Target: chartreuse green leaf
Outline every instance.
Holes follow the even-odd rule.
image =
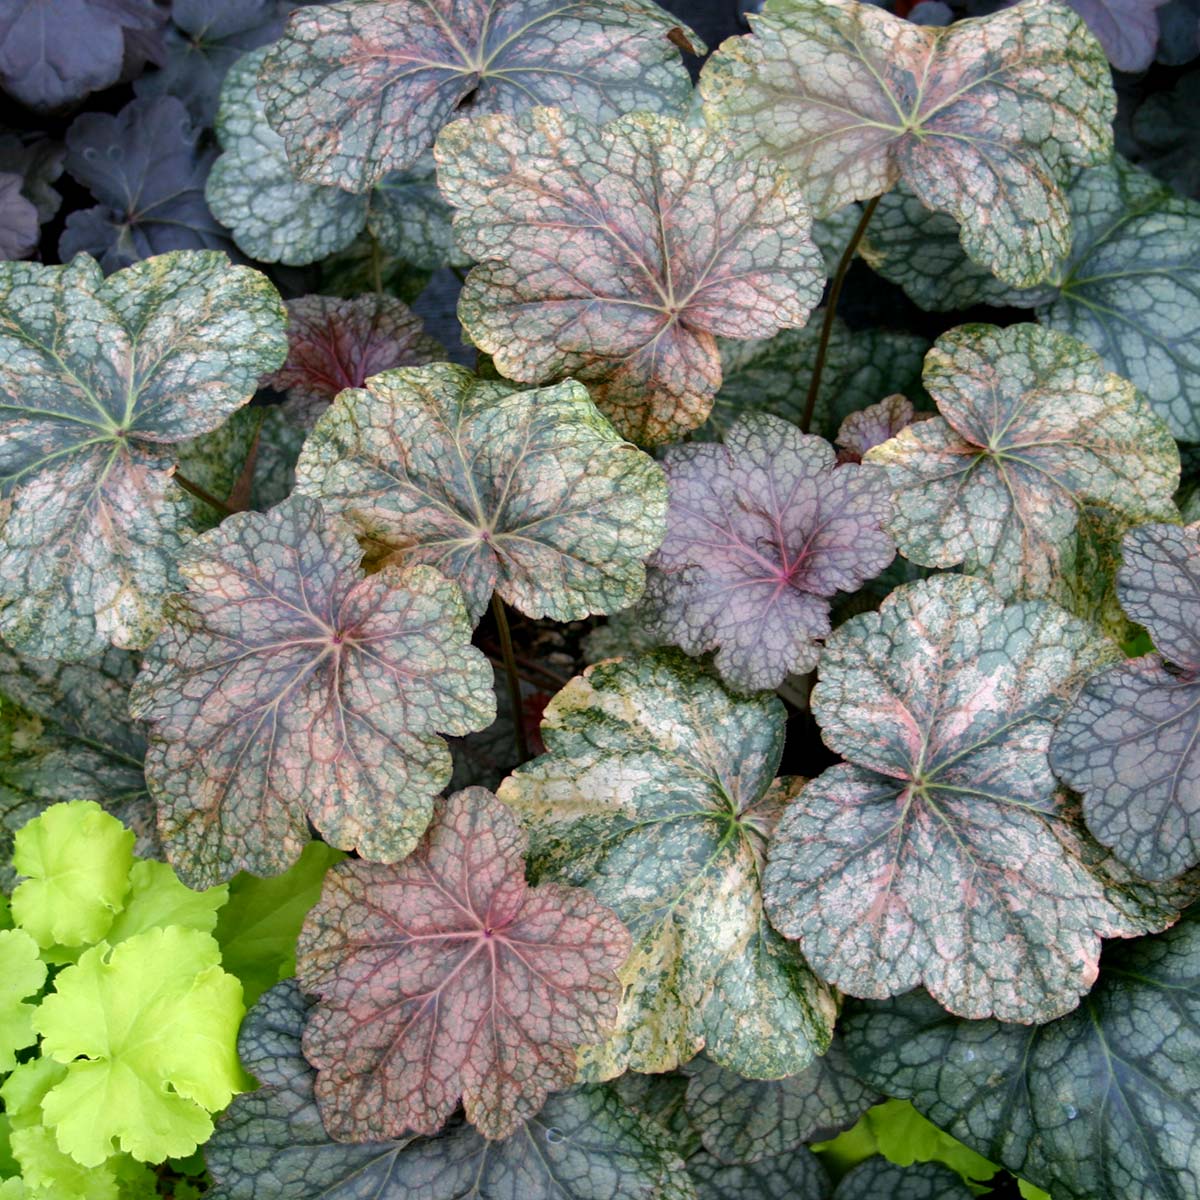
[[[485,0],[467,5],[431,0],[366,0],[297,11],[282,39],[270,48],[261,69],[259,86],[270,124],[284,138],[293,172],[301,179],[363,193],[392,171],[414,166],[469,97],[471,114],[511,113],[533,105],[562,105],[595,125],[636,110],[683,113],[691,99],[690,79],[676,48],[682,42],[703,53],[703,45],[672,16],[648,0],[597,3],[593,0]]]
[[[1058,1200],[1191,1200],[1200,1184],[1200,911],[1194,909],[1164,934],[1106,948],[1098,984],[1073,1012],[1047,1025],[1026,1026],[956,1019],[919,992],[880,1004],[853,1005],[845,1024],[848,1050],[856,1068],[868,1082],[894,1095],[910,1097],[918,1110],[984,1155],[1046,1189]]]
[[[743,1075],[769,1079],[799,1072],[828,1045],[834,1017],[833,996],[764,920],[760,880],[767,840],[795,788],[795,781],[773,779],[782,751],[785,715],[781,702],[769,694],[740,699],[679,652],[665,651],[595,665],[569,683],[547,706],[541,732],[548,752],[512,774],[498,792],[518,813],[529,832],[532,876],[587,887],[625,921],[634,937],[634,949],[620,975],[625,987],[616,1033],[584,1056],[586,1075],[605,1079],[626,1070],[665,1072],[705,1049],[719,1063]]]
[[[210,1113],[223,1108],[243,1085],[234,1044],[243,1009],[240,983],[221,969],[219,947],[211,936],[191,928],[169,927],[140,933],[112,948],[104,944],[92,947],[56,977],[55,991],[42,1002],[34,1018],[44,1055],[66,1065],[66,1075],[47,1092],[41,1104],[45,1123],[54,1127],[58,1147],[86,1166],[98,1166],[118,1148],[145,1162],[189,1154],[213,1132]]]
[[[78,801],[54,805],[16,831],[12,863],[19,876],[26,876],[12,894],[12,913],[15,923],[31,935],[42,949],[88,945],[105,938],[129,891],[135,835],[93,801]]]
[[[95,800],[137,833],[138,853],[157,855],[153,807],[147,795],[143,771],[145,741],[141,731],[128,714],[129,689],[137,669],[134,655],[114,649],[78,664],[26,659],[0,648],[0,881],[10,887],[11,834],[52,802],[76,799]]]
[[[1080,339],[1098,352],[1108,368],[1132,381],[1179,440],[1200,442],[1200,354],[1196,349],[1200,323],[1200,204],[1183,197],[1117,155],[1111,162],[1078,172],[1068,190],[1072,223],[1072,245],[1041,284],[1031,289],[1011,289],[963,255],[953,219],[929,211],[903,189],[884,197],[869,228],[862,256],[885,277],[898,284],[923,308],[941,311],[983,304],[1034,308],[1039,322]]]
[[[1028,286],[1041,280],[1070,247],[1070,215],[1062,187],[1073,167],[1093,165],[1110,157],[1115,99],[1105,55],[1079,16],[1053,0],[1032,0],[981,18],[944,27],[919,26],[859,0],[769,0],[747,36],[727,40],[706,64],[699,83],[707,122],[734,135],[747,152],[768,155],[795,173],[819,218],[853,201],[881,195],[903,180],[926,207],[955,217],[966,254],[1012,285]]]
[[[1044,600],[1005,605],[984,582],[957,576],[939,576],[895,590],[878,611],[850,618],[828,638],[811,707],[828,746],[848,759],[807,784],[785,812],[773,840],[763,888],[773,926],[794,939],[820,977],[852,995],[881,998],[923,984],[944,1007],[965,1016],[1044,1022],[1072,1008],[1095,980],[1101,937],[1141,933],[1155,917],[1132,897],[1109,900],[1102,872],[1093,870],[1074,817],[1058,791],[1047,760],[1053,726],[1085,676],[1115,653],[1089,626]]]
[[[413,563],[429,563],[461,586],[471,618],[478,622],[494,591],[528,616],[566,621],[625,608],[640,597],[645,583],[644,560],[657,548],[665,532],[666,480],[652,458],[622,440],[599,412],[582,384],[571,381],[543,389],[518,390],[507,384],[480,381],[463,368],[447,363],[389,372],[369,380],[364,389],[345,390],[309,436],[297,468],[297,492],[318,497],[327,508],[348,518],[365,544]]]
[[[294,973],[296,944],[305,915],[318,900],[327,870],[344,856],[342,852],[316,840],[306,845],[298,860],[283,874],[263,878],[241,871],[229,882],[229,898],[218,914],[215,935],[221,946],[223,967],[241,980],[247,1005],[252,1004],[271,986]]]
[[[262,1083],[256,1092],[236,1098],[205,1148],[209,1170],[227,1200],[489,1200],[695,1200],[695,1193],[669,1135],[625,1106],[609,1086],[578,1088],[550,1096],[542,1110],[503,1142],[490,1141],[457,1117],[440,1136],[357,1143],[332,1141],[323,1124],[312,1093],[315,1074],[301,1054],[301,1034],[308,1006],[297,985],[286,981],[269,991],[247,1017],[238,1044],[243,1063]]]
[[[211,933],[216,926],[219,910],[228,898],[228,887],[221,885],[197,892],[183,884],[168,863],[138,859],[133,863],[129,875],[130,886],[122,908],[103,939],[112,945],[151,929],[174,926]]]
[[[128,648],[145,647],[159,628],[162,596],[178,585],[173,556],[182,548],[188,505],[186,495],[169,481],[174,461],[169,445],[215,428],[251,398],[259,376],[279,365],[286,351],[283,305],[269,280],[250,269],[231,266],[222,252],[180,251],[146,260],[104,279],[96,262],[82,255],[63,268],[11,262],[0,264],[0,485],[9,502],[0,521],[0,634],[20,653],[74,661],[101,652],[111,643]]]
[[[37,1040],[30,1021],[36,1004],[28,1003],[28,998],[39,992],[46,978],[47,968],[39,957],[37,942],[22,929],[2,929],[0,933],[0,1073],[11,1071],[16,1064],[15,1052],[33,1044]]]
[[[305,920],[297,952],[297,977],[304,991],[321,999],[305,1027],[304,1054],[318,1072],[315,1093],[325,1126],[336,1137],[361,1140],[400,1137],[404,1132],[437,1133],[462,1097],[466,1117],[486,1138],[506,1139],[541,1108],[548,1094],[576,1081],[576,1046],[596,1041],[611,1028],[621,990],[616,974],[630,950],[630,935],[613,912],[584,890],[550,883],[528,888],[522,861],[527,842],[511,811],[483,788],[468,788],[439,803],[425,839],[404,863],[388,866],[349,861],[332,868],[319,902]]]
[[[706,418],[722,380],[717,338],[752,339],[803,326],[821,294],[823,262],[812,240],[809,210],[799,188],[781,169],[761,159],[740,160],[726,138],[671,117],[640,112],[598,128],[556,109],[538,108],[517,118],[499,115],[452,123],[435,146],[440,189],[457,210],[453,230],[461,248],[481,263],[468,274],[457,312],[472,342],[491,355],[500,374],[527,383],[543,383],[572,376],[589,385],[597,404],[622,435],[644,445],[676,440]]]
[[[388,568],[364,579],[354,533],[309,497],[293,496],[267,513],[238,513],[195,541],[179,564],[189,590],[170,602],[167,627],[151,649],[133,692],[132,711],[152,725],[146,774],[159,807],[159,828],[168,856],[184,881],[201,887],[229,878],[240,868],[270,875],[291,866],[309,839],[309,819],[330,843],[377,860],[399,860],[413,848],[429,820],[433,796],[451,777],[450,753],[436,731],[461,735],[486,726],[494,717],[491,667],[482,653],[469,646],[470,624],[458,587],[428,567]]]
[[[1166,427],[1129,382],[1106,371],[1097,354],[1072,337],[1024,323],[1003,329],[987,325],[963,325],[941,336],[926,357],[924,381],[942,416],[911,425],[864,456],[864,462],[883,465],[891,475],[896,514],[889,526],[903,555],[924,566],[958,566],[989,581],[1004,597],[1061,595],[1081,541],[1076,534],[1081,512],[1091,504],[1105,509],[1110,525],[1175,516],[1172,496],[1179,479],[1179,453]]]
[[[1185,528],[1152,523],[1136,527],[1125,535],[1123,560],[1116,589],[1129,616],[1148,629],[1158,652],[1123,662],[1091,678],[1059,724],[1051,748],[1051,763],[1058,777],[1083,796],[1083,812],[1091,833],[1134,871],[1151,880],[1177,876],[1200,861],[1200,524]]]

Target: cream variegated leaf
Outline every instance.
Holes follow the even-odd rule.
[[[1040,281],[1069,247],[1070,217],[1062,186],[1074,167],[1103,162],[1111,153],[1115,100],[1104,53],[1076,12],[1051,0],[1029,0],[988,16],[943,27],[919,26],[859,0],[769,0],[750,35],[727,41],[706,65],[700,84],[706,120],[738,137],[746,151],[766,155],[784,164],[802,183],[816,215],[823,218],[849,202],[881,195],[903,179],[926,207],[951,214],[962,224],[961,241],[968,255],[1011,284],[1026,286]]]

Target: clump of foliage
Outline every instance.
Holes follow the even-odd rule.
[[[1190,115],[1200,73],[1200,19],[1190,1],[782,0],[735,6],[713,39],[650,0],[73,1],[0,13],[0,88],[22,106],[19,129],[0,131],[0,883],[0,1200],[410,1200],[966,1200],[968,1196],[1192,1200],[1200,1185],[1200,156]]]

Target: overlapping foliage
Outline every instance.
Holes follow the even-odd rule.
[[[847,1200],[1013,1195],[1098,1200],[1192,1200],[1200,1174],[1197,918],[1200,893],[1200,196],[1193,120],[1200,28],[1192,0],[769,1],[713,38],[702,6],[673,3],[716,49],[653,0],[16,1],[0,14],[0,87],[25,107],[0,151],[0,674],[0,933],[0,1200],[317,1200]]]

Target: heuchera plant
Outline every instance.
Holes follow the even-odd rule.
[[[1194,135],[1200,20],[1192,0],[731,1],[724,31],[703,4],[586,0],[16,0],[0,13],[0,86],[23,114],[0,139],[0,726],[0,1200],[968,1200],[1197,1200],[1200,1176],[1200,150]]]

